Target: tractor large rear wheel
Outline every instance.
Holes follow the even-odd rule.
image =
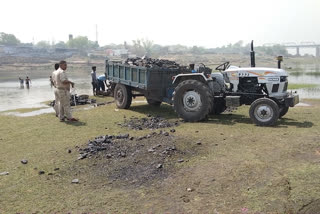
[[[276,102],[268,98],[261,98],[256,100],[252,103],[250,107],[249,112],[250,117],[255,124],[259,126],[271,126],[275,124],[279,117],[279,108]]]
[[[132,95],[131,90],[129,87],[119,83],[115,86],[114,94],[114,98],[116,102],[117,107],[121,109],[127,109],[130,107],[132,100]]]
[[[175,89],[173,99],[173,105],[174,109],[178,116],[189,122],[194,122],[201,121],[207,118],[208,114],[211,112],[213,104],[213,98],[207,85],[197,80],[185,80],[178,85]]]

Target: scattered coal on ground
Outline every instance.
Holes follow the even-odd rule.
[[[131,129],[140,130],[148,129],[151,130],[162,128],[167,128],[176,126],[180,125],[178,121],[173,122],[169,122],[169,121],[161,117],[157,116],[153,117],[155,116],[148,115],[148,117],[146,118],[136,118],[136,117],[129,119],[131,120],[124,119],[126,120],[122,123],[120,123],[118,124],[122,127],[127,127]]]
[[[173,61],[162,59],[154,59],[146,57],[142,58],[137,57],[135,58],[128,58],[125,62],[125,64],[139,66],[143,66],[149,68],[157,68],[176,69],[187,69],[187,67],[186,66],[182,66],[177,63]]]
[[[106,178],[112,183],[120,182],[122,184],[138,186],[148,184],[156,179],[161,179],[165,178],[173,167],[174,164],[181,164],[188,154],[191,154],[192,149],[183,151],[178,149],[176,145],[177,140],[175,136],[171,135],[166,132],[161,131],[159,132],[153,132],[147,135],[139,137],[132,137],[128,134],[124,134],[116,136],[110,135],[101,136],[89,141],[85,148],[80,148],[79,151],[80,155],[78,158],[80,165],[83,158],[88,160],[90,164],[88,173],[94,173],[94,177],[100,179]]]

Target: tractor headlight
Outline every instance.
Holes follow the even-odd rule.
[[[286,82],[287,80],[287,76],[281,76],[280,78],[280,82]]]

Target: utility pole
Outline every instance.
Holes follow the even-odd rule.
[[[98,44],[98,27],[96,23],[96,44]]]

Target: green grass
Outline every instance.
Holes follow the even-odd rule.
[[[320,72],[307,72],[301,71],[300,69],[296,71],[292,71],[290,72],[289,70],[289,75],[296,76],[308,75],[309,76],[320,76]]]
[[[289,89],[293,90],[295,89],[299,89],[312,88],[316,88],[320,85],[314,84],[301,84],[289,83],[288,88]]]
[[[288,114],[273,127],[258,127],[253,124],[248,116],[248,107],[242,107],[233,113],[210,117],[208,122],[194,123],[183,123],[177,127],[175,135],[181,138],[185,144],[192,144],[200,139],[202,143],[196,155],[178,166],[174,173],[164,180],[151,186],[129,187],[125,185],[118,187],[111,186],[107,178],[87,173],[90,160],[76,161],[78,154],[76,147],[85,144],[97,135],[128,133],[133,136],[141,136],[151,131],[134,131],[121,128],[116,124],[122,122],[125,117],[144,117],[148,114],[159,115],[173,121],[177,119],[171,106],[162,104],[160,108],[150,107],[145,104],[136,103],[128,110],[116,110],[115,104],[74,112],[74,116],[81,121],[77,123],[62,123],[52,114],[24,118],[0,115],[0,172],[9,171],[9,175],[0,177],[0,213],[68,213],[188,213],[203,213],[215,210],[220,213],[240,213],[242,208],[248,208],[249,213],[259,212],[270,213],[287,213],[291,210],[295,213],[305,204],[317,199],[320,193],[320,188],[315,181],[319,180],[320,171],[318,154],[320,129],[320,101],[312,100],[312,107],[296,107],[289,110]],[[80,178],[80,185],[70,184],[73,178]],[[20,160],[25,158],[29,160],[28,165],[21,165]],[[38,175],[39,170],[47,171],[45,175]],[[189,187],[195,190],[191,192],[185,191]],[[58,166],[60,171],[53,171]],[[66,151],[72,149],[71,155]],[[47,174],[53,172],[53,177]]]

